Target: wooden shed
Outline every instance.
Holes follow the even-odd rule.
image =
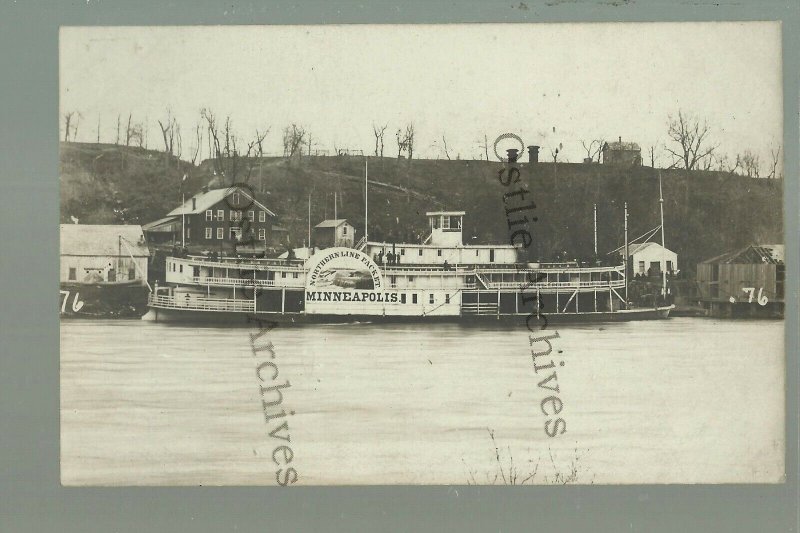
[[[754,244],[741,249],[726,253],[702,262],[697,266],[697,283],[700,296],[700,302],[712,316],[783,316],[785,280],[784,246],[780,244]]]

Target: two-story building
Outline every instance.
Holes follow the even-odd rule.
[[[605,142],[602,148],[603,160],[603,165],[609,165],[629,167],[634,166],[642,166],[641,148],[636,142],[623,142],[620,136],[618,142]]]
[[[235,186],[215,189],[204,188],[181,205],[168,213],[166,217],[143,226],[144,231],[150,241],[155,243],[168,242],[203,247],[210,249],[232,249],[235,243],[250,239],[257,243],[273,243],[276,239],[276,234],[282,233],[282,229],[275,225],[277,215],[255,198],[250,190],[242,187]],[[247,234],[243,236],[243,228]]]

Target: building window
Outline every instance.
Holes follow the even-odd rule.
[[[206,221],[210,221],[213,220],[213,211],[209,209],[210,210],[206,210]]]
[[[205,230],[205,239],[212,239],[213,237],[213,228],[209,227],[206,227]]]
[[[239,193],[233,193],[232,197],[232,201],[234,205],[238,205],[240,201],[240,197]]]
[[[136,271],[134,266],[130,266],[128,272],[128,280],[134,280],[135,278]]]
[[[435,298],[433,293],[432,292],[429,296],[429,302],[430,304],[434,304],[435,302]]]
[[[242,211],[230,210],[229,216],[229,220],[232,221],[241,221],[242,219],[243,215]]]
[[[248,210],[248,217],[251,222],[254,222],[255,220],[255,212],[254,210],[250,210],[249,212]]]
[[[343,232],[342,230],[343,235],[347,235],[347,225],[344,225],[343,228]]]
[[[229,230],[229,239],[232,240],[238,240],[241,234],[241,228],[235,227],[231,227]]]
[[[412,296],[412,302],[413,304],[417,304],[418,300],[417,299],[417,295],[415,292]]]
[[[220,209],[218,211],[217,209],[216,219],[219,221],[224,221],[224,210]]]
[[[68,280],[76,280],[76,268],[70,267],[69,269]]]
[[[266,214],[265,211],[259,211],[259,222],[265,222],[266,218]]]
[[[218,228],[217,229],[216,233],[216,237],[219,241],[220,240],[224,238],[224,228],[220,228],[222,227]]]
[[[666,268],[667,272],[669,272],[673,271],[673,265],[671,260],[667,260],[669,261],[666,261]]]
[[[640,274],[644,274],[645,272],[645,261],[640,261],[638,262],[639,268],[639,272]]]
[[[258,233],[258,239],[261,240],[266,240],[266,233],[264,228],[259,228]]]
[[[655,272],[660,272],[660,262],[658,261],[652,261],[650,264],[650,269],[651,269]]]

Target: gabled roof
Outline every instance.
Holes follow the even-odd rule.
[[[130,252],[135,257],[149,256],[149,250],[145,242],[141,225],[98,225],[76,224],[60,224],[60,255],[87,256],[128,256]]]
[[[217,189],[212,189],[205,192],[201,192],[188,199],[185,203],[171,211],[166,215],[169,216],[187,214],[199,214],[209,209],[230,195],[236,192],[253,201],[254,205],[265,211],[272,217],[277,215],[253,197],[244,188],[236,186]],[[194,209],[192,209],[193,199],[196,200]]]
[[[172,231],[174,230],[173,225],[177,223],[180,219],[176,216],[170,216],[142,225],[142,230],[146,232]]]
[[[347,219],[327,219],[316,225],[315,228],[335,228],[343,224],[347,223]]]
[[[700,264],[717,263],[722,263],[729,264],[733,263],[742,264],[756,264],[760,263],[779,264],[784,262],[784,244],[752,244],[740,249],[729,252],[704,261]]]
[[[606,143],[604,147],[606,147],[612,150],[629,151],[640,151],[641,149],[637,143],[633,142],[618,142],[614,142]]]

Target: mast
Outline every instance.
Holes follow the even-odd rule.
[[[627,308],[628,294],[628,263],[629,259],[628,238],[628,220],[627,201],[624,204],[624,263],[625,273],[624,277],[625,283],[625,294],[626,306]]]
[[[337,191],[334,191],[334,219],[338,219],[337,213],[338,215],[337,206]]]
[[[594,207],[594,218],[593,216],[594,222],[594,254],[596,258],[597,256],[597,205],[595,202]]]
[[[310,257],[311,242],[311,194],[309,194],[308,201],[308,237],[307,246],[309,251],[309,255]]]
[[[664,203],[661,176],[661,172],[659,169],[659,194],[661,233],[662,257],[664,268],[662,268],[662,296],[666,296],[666,251],[665,246],[664,223]]]
[[[368,155],[365,160],[365,211],[364,218],[365,216],[364,236],[364,240],[366,244],[368,237]]]

